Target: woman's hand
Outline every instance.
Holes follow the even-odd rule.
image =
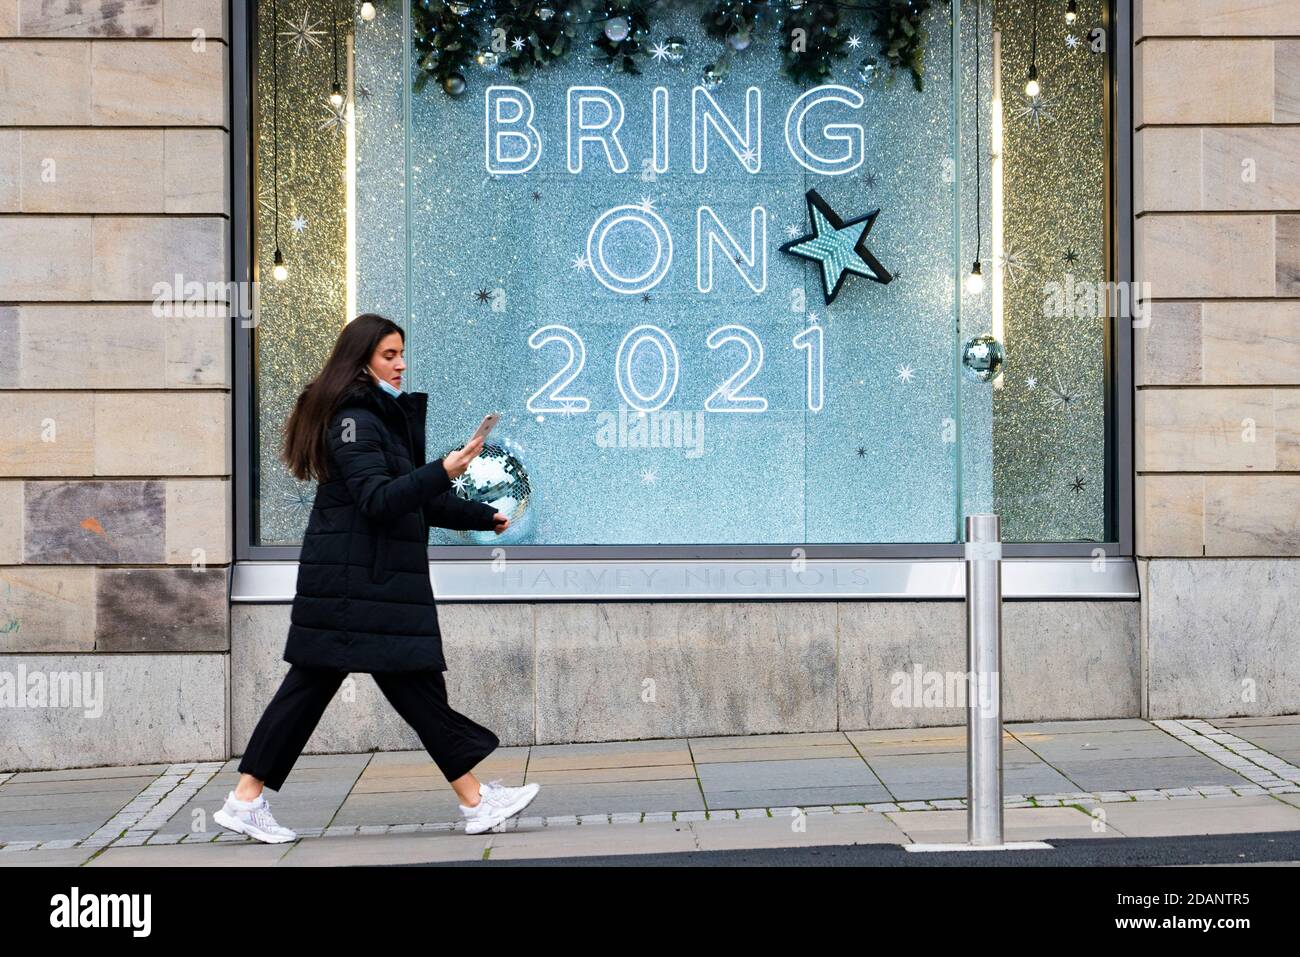
[[[498,512],[494,516],[494,530],[498,535],[504,532],[509,527],[509,518],[502,513]]]
[[[443,466],[449,477],[454,478],[464,473],[471,460],[481,452],[484,440],[481,436],[473,438],[461,448],[448,454],[443,460]]]

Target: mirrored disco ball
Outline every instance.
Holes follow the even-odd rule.
[[[964,346],[962,360],[964,373],[968,378],[981,382],[988,382],[999,374],[1004,360],[1004,352],[1002,344],[991,335],[987,334],[970,339]]]
[[[522,449],[507,437],[492,444],[485,444],[480,454],[470,462],[465,472],[453,480],[453,493],[468,500],[486,503],[510,518],[510,525],[501,536],[491,531],[467,530],[441,530],[455,539],[470,544],[506,544],[517,543],[529,534],[532,518],[532,492],[528,471],[521,458]],[[448,449],[443,456],[455,450]]]

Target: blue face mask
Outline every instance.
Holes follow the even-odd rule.
[[[380,388],[391,396],[395,398],[402,394],[402,390],[393,386],[393,385],[380,377],[376,376],[377,382]]]

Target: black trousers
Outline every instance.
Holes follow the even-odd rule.
[[[372,678],[401,717],[415,729],[424,747],[447,780],[452,782],[472,769],[500,744],[496,734],[449,707],[443,673],[437,669],[406,672],[372,673]],[[293,665],[256,725],[238,769],[259,778],[272,790],[279,791],[325,710],[348,673]]]

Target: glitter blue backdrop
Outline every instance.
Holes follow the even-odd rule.
[[[485,160],[488,85],[513,85],[508,75],[481,71],[459,99],[431,85],[410,101],[410,226],[394,203],[392,234],[409,227],[408,387],[430,392],[430,449],[448,448],[470,432],[488,409],[504,414],[497,433],[516,442],[537,492],[529,541],[548,544],[869,542],[946,542],[956,539],[957,481],[953,215],[952,92],[947,24],[936,14],[924,93],[904,82],[864,84],[853,58],[832,80],[862,94],[862,107],[826,102],[809,111],[805,128],[809,149],[828,157],[844,150],[822,133],[828,123],[859,123],[865,130],[865,155],[859,168],[845,175],[817,175],[797,163],[786,142],[787,110],[806,88],[781,77],[774,43],[738,54],[722,83],[704,88],[742,135],[748,87],[761,90],[761,143],[755,157],[739,157],[710,128],[707,172],[693,170],[692,97],[715,46],[688,11],[663,24],[663,33],[687,39],[682,59],[650,59],[641,77],[611,73],[578,56],[519,85],[531,101],[542,149],[535,165],[523,174],[492,174]],[[824,305],[818,266],[780,252],[779,245],[811,231],[804,195],[814,187],[845,220],[880,208],[866,245],[897,278],[887,286],[850,275],[833,306]],[[603,213],[620,205],[650,211],[671,234],[671,264],[659,283],[630,295],[606,289],[586,261],[589,231]],[[566,134],[569,89],[599,85],[621,98],[624,119],[617,135],[629,168],[616,174],[600,143],[585,144],[581,173],[572,173]],[[766,209],[766,287],[756,294],[762,270],[749,270],[750,284],[722,246],[713,245],[712,291],[700,292],[697,220],[706,206],[749,255],[753,207]],[[604,251],[611,272],[641,274],[655,261],[655,240],[649,229],[625,223],[611,229]],[[645,437],[623,393],[652,394],[676,367],[675,389],[666,403],[645,415]],[[654,172],[654,88],[667,90],[667,172]],[[706,411],[705,401],[732,375],[752,373],[731,403],[763,411]],[[586,357],[560,395],[585,398],[569,407],[533,395],[564,369],[577,370],[571,350]],[[658,327],[627,359],[623,391],[617,384],[616,356],[629,331]],[[360,276],[391,257],[387,249],[362,244]],[[547,325],[563,327],[552,341],[530,348],[529,337]],[[396,147],[362,136],[360,173],[369,150]],[[735,337],[710,349],[709,334],[729,325]],[[587,122],[599,123],[606,106],[589,104]],[[669,448],[644,444],[666,433]],[[377,156],[370,169],[392,169]]]

